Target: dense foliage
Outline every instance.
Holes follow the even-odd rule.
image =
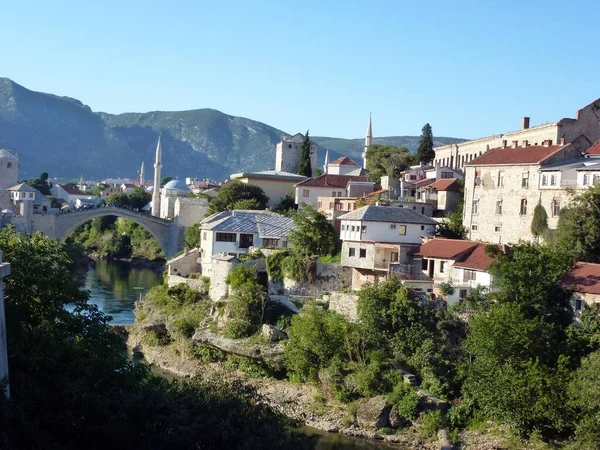
[[[184,244],[186,249],[192,249],[200,247],[200,240],[201,232],[199,223],[196,223],[191,226],[185,229],[184,240]]]
[[[107,198],[107,204],[134,210],[139,210],[146,206],[152,200],[152,195],[144,189],[138,186],[133,192],[129,193],[118,192],[111,195]]]
[[[261,402],[254,390],[242,384],[207,383],[196,379],[186,382],[168,382],[151,374],[147,366],[128,362],[120,337],[110,331],[106,316],[86,303],[87,293],[79,290],[68,274],[69,260],[58,242],[38,234],[18,234],[8,227],[0,231],[0,246],[6,260],[12,263],[12,274],[5,279],[8,343],[11,389],[12,396],[9,403],[0,395],[0,446],[9,449],[149,448],[156,449],[239,448],[295,448],[301,445],[289,431],[287,421]],[[64,306],[72,303],[75,312],[69,312]]]
[[[428,123],[423,126],[421,136],[415,157],[416,160],[423,163],[430,163],[434,160],[435,156],[435,151],[433,150],[434,144],[433,139],[432,128],[429,123]]]
[[[237,338],[247,337],[257,332],[263,321],[268,302],[268,296],[263,287],[258,282],[253,268],[250,268],[240,264],[231,271],[226,280],[231,287],[231,294],[227,306],[227,312],[229,320],[225,328],[225,333],[228,337]]]
[[[51,194],[52,183],[49,180],[49,176],[47,172],[42,172],[39,178],[33,178],[26,181],[28,185],[36,189],[41,193],[46,196],[50,196]]]
[[[269,199],[260,187],[247,184],[237,180],[233,180],[223,185],[216,196],[210,201],[208,213],[211,214],[228,210],[239,209],[260,210],[265,209]]]
[[[546,236],[549,230],[548,225],[548,216],[546,211],[540,201],[536,206],[533,214],[532,221],[530,229],[532,234],[537,238]]]
[[[406,169],[415,162],[414,154],[410,152],[407,148],[402,146],[398,147],[387,145],[372,144],[368,149],[366,154],[367,160],[367,179],[379,185],[381,177],[387,175],[395,178],[399,177],[401,172]]]
[[[295,251],[299,254],[310,256],[322,256],[335,253],[338,241],[334,228],[324,215],[320,213],[313,207],[309,205],[303,205],[298,211],[292,214],[295,228],[289,232],[288,239],[293,246]]]
[[[300,157],[297,169],[297,173],[304,176],[308,178],[312,176],[311,155],[310,148],[311,144],[309,136],[309,131],[307,130],[302,143],[301,148]]]

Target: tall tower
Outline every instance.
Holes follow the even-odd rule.
[[[366,154],[367,156],[367,151],[370,145],[371,145],[372,137],[372,125],[371,116],[370,114],[368,126],[365,139],[364,151],[362,155],[363,157],[363,168],[366,169],[367,161]]]
[[[328,148],[326,151],[324,164],[323,171],[324,169],[324,174],[327,174],[328,172],[329,161],[329,157]]]
[[[161,139],[159,135],[156,151],[156,157],[154,166],[155,170],[154,175],[154,184],[152,200],[152,215],[158,217],[160,216],[160,190],[161,170],[162,166],[161,159],[162,155],[161,146]]]
[[[139,184],[143,189],[144,185],[144,162],[142,162],[140,171],[139,180]]]

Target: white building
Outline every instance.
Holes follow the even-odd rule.
[[[121,192],[126,194],[133,193],[137,187],[137,185],[133,183],[122,183],[120,187],[120,190]]]
[[[342,157],[332,162],[326,164],[327,169],[325,173],[333,175],[366,176],[366,170],[360,166],[355,162],[351,159],[347,157]]]
[[[468,297],[478,287],[485,288],[488,292],[492,290],[493,276],[486,271],[493,260],[487,254],[485,250],[487,244],[473,241],[437,238],[429,241],[422,245],[416,257],[421,259],[422,272],[433,281],[434,293],[441,296],[440,288],[442,284],[450,285],[455,291],[447,297],[448,304],[456,303],[459,299]]]
[[[267,206],[272,207],[276,207],[286,195],[295,196],[295,185],[299,182],[306,179],[304,176],[288,172],[280,172],[273,170],[265,170],[267,171],[235,173],[230,176],[230,180],[237,180],[246,184],[256,186],[261,188],[269,199]]]
[[[357,197],[369,192],[373,191],[374,183],[368,182],[364,176],[334,175],[328,174],[324,174],[318,177],[307,179],[296,184],[295,187],[295,203],[298,205],[304,204],[311,205],[317,208],[320,197]]]
[[[416,289],[426,292],[432,283],[420,274],[420,267],[414,267],[411,255],[417,251],[423,239],[434,234],[437,222],[411,209],[370,205],[355,210],[339,217],[341,224],[340,237],[342,241],[342,266],[353,268],[352,287],[358,290],[366,281],[375,284],[381,279],[396,275],[404,279]]]
[[[283,137],[281,142],[276,145],[276,162],[275,171],[280,172],[296,173],[297,171],[301,153],[301,147],[305,137],[302,133],[298,133],[292,136]],[[317,167],[317,160],[318,146],[311,141],[310,146],[310,154],[311,166],[313,169]]]
[[[224,253],[236,257],[247,253],[250,247],[283,248],[288,247],[288,232],[294,228],[294,224],[291,218],[268,211],[233,210],[216,213],[200,221],[201,232],[200,245],[201,251],[202,273],[210,276],[210,266],[213,255]]]
[[[165,219],[173,219],[175,216],[175,203],[178,198],[183,197],[187,197],[191,192],[189,187],[183,180],[171,180],[164,185],[160,190],[160,199],[159,203],[160,211],[159,217]]]
[[[56,198],[65,200],[68,203],[73,206],[75,206],[78,199],[91,202],[98,202],[98,197],[87,194],[72,186],[65,184],[56,184],[52,186],[51,191],[52,195]]]

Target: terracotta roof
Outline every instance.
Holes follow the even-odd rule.
[[[474,249],[478,244],[477,242],[471,241],[451,239],[444,239],[436,238],[438,239],[433,239],[422,245],[418,253],[419,256],[444,259],[454,259],[459,255],[467,251]]]
[[[381,189],[379,190],[378,190],[364,194],[364,197],[372,197],[374,196],[389,192],[385,189]]]
[[[485,250],[488,245],[489,244],[479,243],[474,249],[465,256],[464,254],[460,260],[454,263],[454,267],[458,267],[482,271],[486,270],[494,260],[494,259],[487,255]]]
[[[331,165],[338,165],[355,166],[359,166],[358,164],[349,158],[345,156],[334,161],[329,163]]]
[[[453,178],[449,179],[440,179],[429,185],[426,187],[439,191],[459,191],[460,187],[457,179]]]
[[[124,183],[122,184],[126,187],[124,188],[136,188],[136,185],[132,183]]]
[[[86,193],[79,190],[78,189],[66,184],[59,184],[59,185],[67,194],[72,195],[86,195]]]
[[[545,159],[569,145],[566,145],[534,146],[520,147],[502,147],[490,149],[490,150],[466,164],[466,166],[495,165],[537,164],[541,163]]]
[[[592,156],[596,156],[600,155],[600,140],[599,140],[591,146],[586,152],[585,154],[588,155]]]
[[[366,177],[362,176],[332,175],[334,174],[324,174],[318,177],[306,179],[296,184],[295,186],[310,187],[325,187],[346,188],[349,181],[356,181],[363,182],[367,181]]]
[[[594,294],[600,294],[600,264],[579,262],[560,280],[560,284],[564,287],[574,292]]]

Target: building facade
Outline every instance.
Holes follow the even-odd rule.
[[[319,197],[356,197],[362,195],[367,192],[373,191],[373,183],[367,182],[366,177],[362,176],[334,175],[324,174],[318,177],[307,179],[295,185],[295,204],[300,205],[305,204],[313,206],[317,209],[318,205]],[[356,182],[360,184],[352,184]]]
[[[283,137],[281,142],[276,145],[276,163],[275,170],[278,172],[296,173],[297,171],[301,153],[301,147],[305,137],[300,132],[292,136]],[[313,169],[317,167],[317,160],[318,146],[311,141],[310,148],[311,155],[310,153],[311,166]]]
[[[230,180],[238,180],[243,183],[259,187],[262,189],[269,199],[267,206],[271,207],[275,207],[288,195],[295,197],[295,185],[307,177],[289,172],[280,172],[271,170],[266,171],[237,173],[230,176]]]

